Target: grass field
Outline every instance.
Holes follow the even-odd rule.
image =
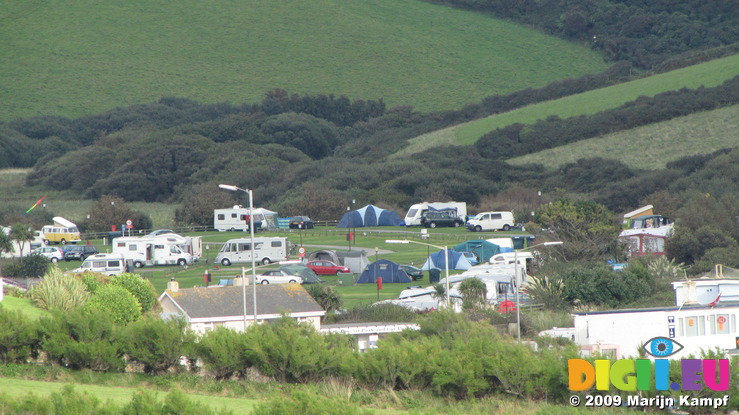
[[[723,148],[732,148],[738,146],[737,132],[739,128],[739,105],[700,113],[626,131],[586,140],[508,160],[510,164],[518,165],[530,163],[537,163],[553,169],[565,164],[574,162],[580,158],[601,157],[618,160],[635,169],[663,169],[666,163],[686,156],[698,154],[707,154]]]
[[[259,101],[269,89],[282,88],[298,94],[343,94],[356,99],[384,99],[389,106],[410,105],[422,111],[455,109],[486,96],[544,85],[555,80],[598,72],[606,68],[600,56],[589,49],[517,25],[478,14],[415,0],[335,0],[262,2],[228,0],[212,3],[190,0],[175,2],[73,0],[69,2],[24,2],[0,0],[0,55],[3,61],[0,82],[3,87],[0,120],[43,115],[74,117],[102,112],[116,107],[155,101],[164,96],[186,97],[205,103]]]
[[[720,84],[727,80],[739,75],[739,55],[732,56],[637,80],[537,104],[425,134],[411,139],[409,146],[398,152],[396,156],[412,154],[440,145],[471,145],[483,135],[498,128],[517,123],[529,124],[555,114],[561,118],[592,114],[608,109],[617,107],[640,96],[653,96],[659,93],[683,88],[712,87]]]

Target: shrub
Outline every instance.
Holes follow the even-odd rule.
[[[90,298],[84,308],[88,312],[104,312],[110,315],[113,320],[117,323],[126,324],[138,320],[141,315],[141,307],[135,296],[123,287],[111,285],[107,285],[98,289]]]
[[[0,306],[0,361],[5,364],[14,362],[19,363],[24,363],[28,358],[37,356],[40,340],[36,324],[23,316],[21,312],[8,310]]]
[[[111,283],[112,285],[122,287],[134,295],[141,307],[141,313],[145,313],[153,307],[157,300],[154,288],[150,281],[145,280],[136,274],[124,273],[112,278]]]
[[[38,307],[43,309],[50,310],[57,309],[63,311],[70,311],[84,306],[89,297],[85,284],[71,274],[64,274],[59,268],[54,267],[46,274],[41,282],[33,286],[30,292],[31,298]]]
[[[249,360],[244,352],[249,345],[245,333],[220,327],[212,331],[208,332],[199,340],[195,346],[195,357],[199,358],[203,363],[206,370],[218,380],[227,379],[233,376],[244,377],[248,368],[253,367],[253,362]]]
[[[4,275],[8,277],[19,278],[35,278],[43,276],[47,271],[51,264],[48,258],[38,255],[30,255],[11,262],[4,265],[2,270]]]
[[[546,310],[557,311],[567,310],[571,304],[566,300],[564,290],[564,283],[562,279],[558,277],[550,277],[544,275],[542,276],[532,276],[523,288],[536,304],[541,304]]]
[[[89,369],[97,371],[121,371],[125,365],[122,348],[118,340],[117,329],[109,312],[86,312],[77,310],[65,313],[57,312],[50,318],[42,318],[39,322],[42,340],[41,348],[45,351],[51,361],[72,369]]]
[[[144,372],[151,374],[159,374],[167,371],[178,364],[181,356],[188,354],[194,340],[194,335],[187,330],[187,324],[184,320],[178,319],[164,321],[158,315],[131,323],[124,331],[122,338],[126,352],[130,358],[144,364]]]
[[[373,412],[359,408],[347,401],[339,400],[335,398],[329,398],[301,391],[297,391],[292,393],[289,397],[280,397],[274,398],[268,402],[260,404],[253,411],[253,415],[290,415],[294,414],[311,415],[343,415],[370,414]]]

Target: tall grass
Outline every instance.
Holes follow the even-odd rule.
[[[31,298],[38,307],[45,310],[59,310],[67,312],[82,307],[87,301],[89,297],[89,293],[83,283],[72,274],[65,274],[57,267],[52,267],[50,271],[45,275],[41,282],[33,286],[30,293]]]

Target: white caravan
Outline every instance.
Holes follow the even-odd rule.
[[[255,262],[265,264],[287,260],[288,256],[287,238],[283,237],[259,237],[254,239],[254,249],[251,248],[251,238],[232,239],[227,241],[215,258],[214,263],[219,263],[225,266],[231,265],[233,263],[251,263],[253,252]]]
[[[406,226],[421,226],[421,219],[424,213],[432,209],[435,210],[443,210],[450,209],[456,211],[457,216],[466,221],[467,209],[466,202],[457,202],[451,201],[449,202],[424,202],[412,205],[409,209],[404,220]]]
[[[196,257],[184,251],[179,245],[185,243],[185,238],[175,234],[165,234],[153,237],[121,237],[113,239],[113,253],[121,255],[127,260],[131,261],[135,268],[140,268],[149,265],[189,265],[197,261]]]
[[[214,209],[214,229],[218,231],[249,231],[249,209],[236,204],[233,208],[218,209]],[[274,229],[278,226],[276,221],[277,213],[263,208],[254,208],[252,211],[254,218],[255,231],[267,229]]]
[[[32,251],[44,245],[44,241],[40,231],[32,231],[33,235],[33,239],[31,241],[27,241],[22,244],[16,240],[12,240],[12,251],[8,252],[4,251],[0,252],[0,258],[6,258],[21,257],[30,255]],[[12,229],[11,227],[0,227],[0,232],[3,232],[9,236]]]
[[[467,229],[471,231],[491,231],[498,230],[509,231],[514,225],[514,221],[513,212],[509,211],[504,211],[502,212],[483,212],[478,214],[467,222]]]
[[[71,271],[72,273],[91,272],[100,273],[111,276],[119,275],[125,272],[125,258],[119,254],[96,254],[85,259],[85,260],[80,267]]]

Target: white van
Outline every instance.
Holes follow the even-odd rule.
[[[125,260],[123,256],[119,254],[96,254],[85,259],[85,260],[79,268],[72,270],[73,273],[90,272],[100,273],[111,276],[119,275],[126,272]]]
[[[288,259],[287,248],[287,238],[283,237],[259,237],[254,239],[254,251],[251,247],[251,238],[232,239],[227,241],[215,258],[214,263],[219,263],[225,266],[231,265],[233,263],[251,263],[253,253],[255,262],[259,262],[266,265],[275,262],[283,261]]]
[[[469,231],[488,231],[499,230],[508,231],[513,227],[514,221],[513,212],[509,211],[505,211],[503,212],[483,212],[478,214],[473,218],[468,221],[466,226]]]

